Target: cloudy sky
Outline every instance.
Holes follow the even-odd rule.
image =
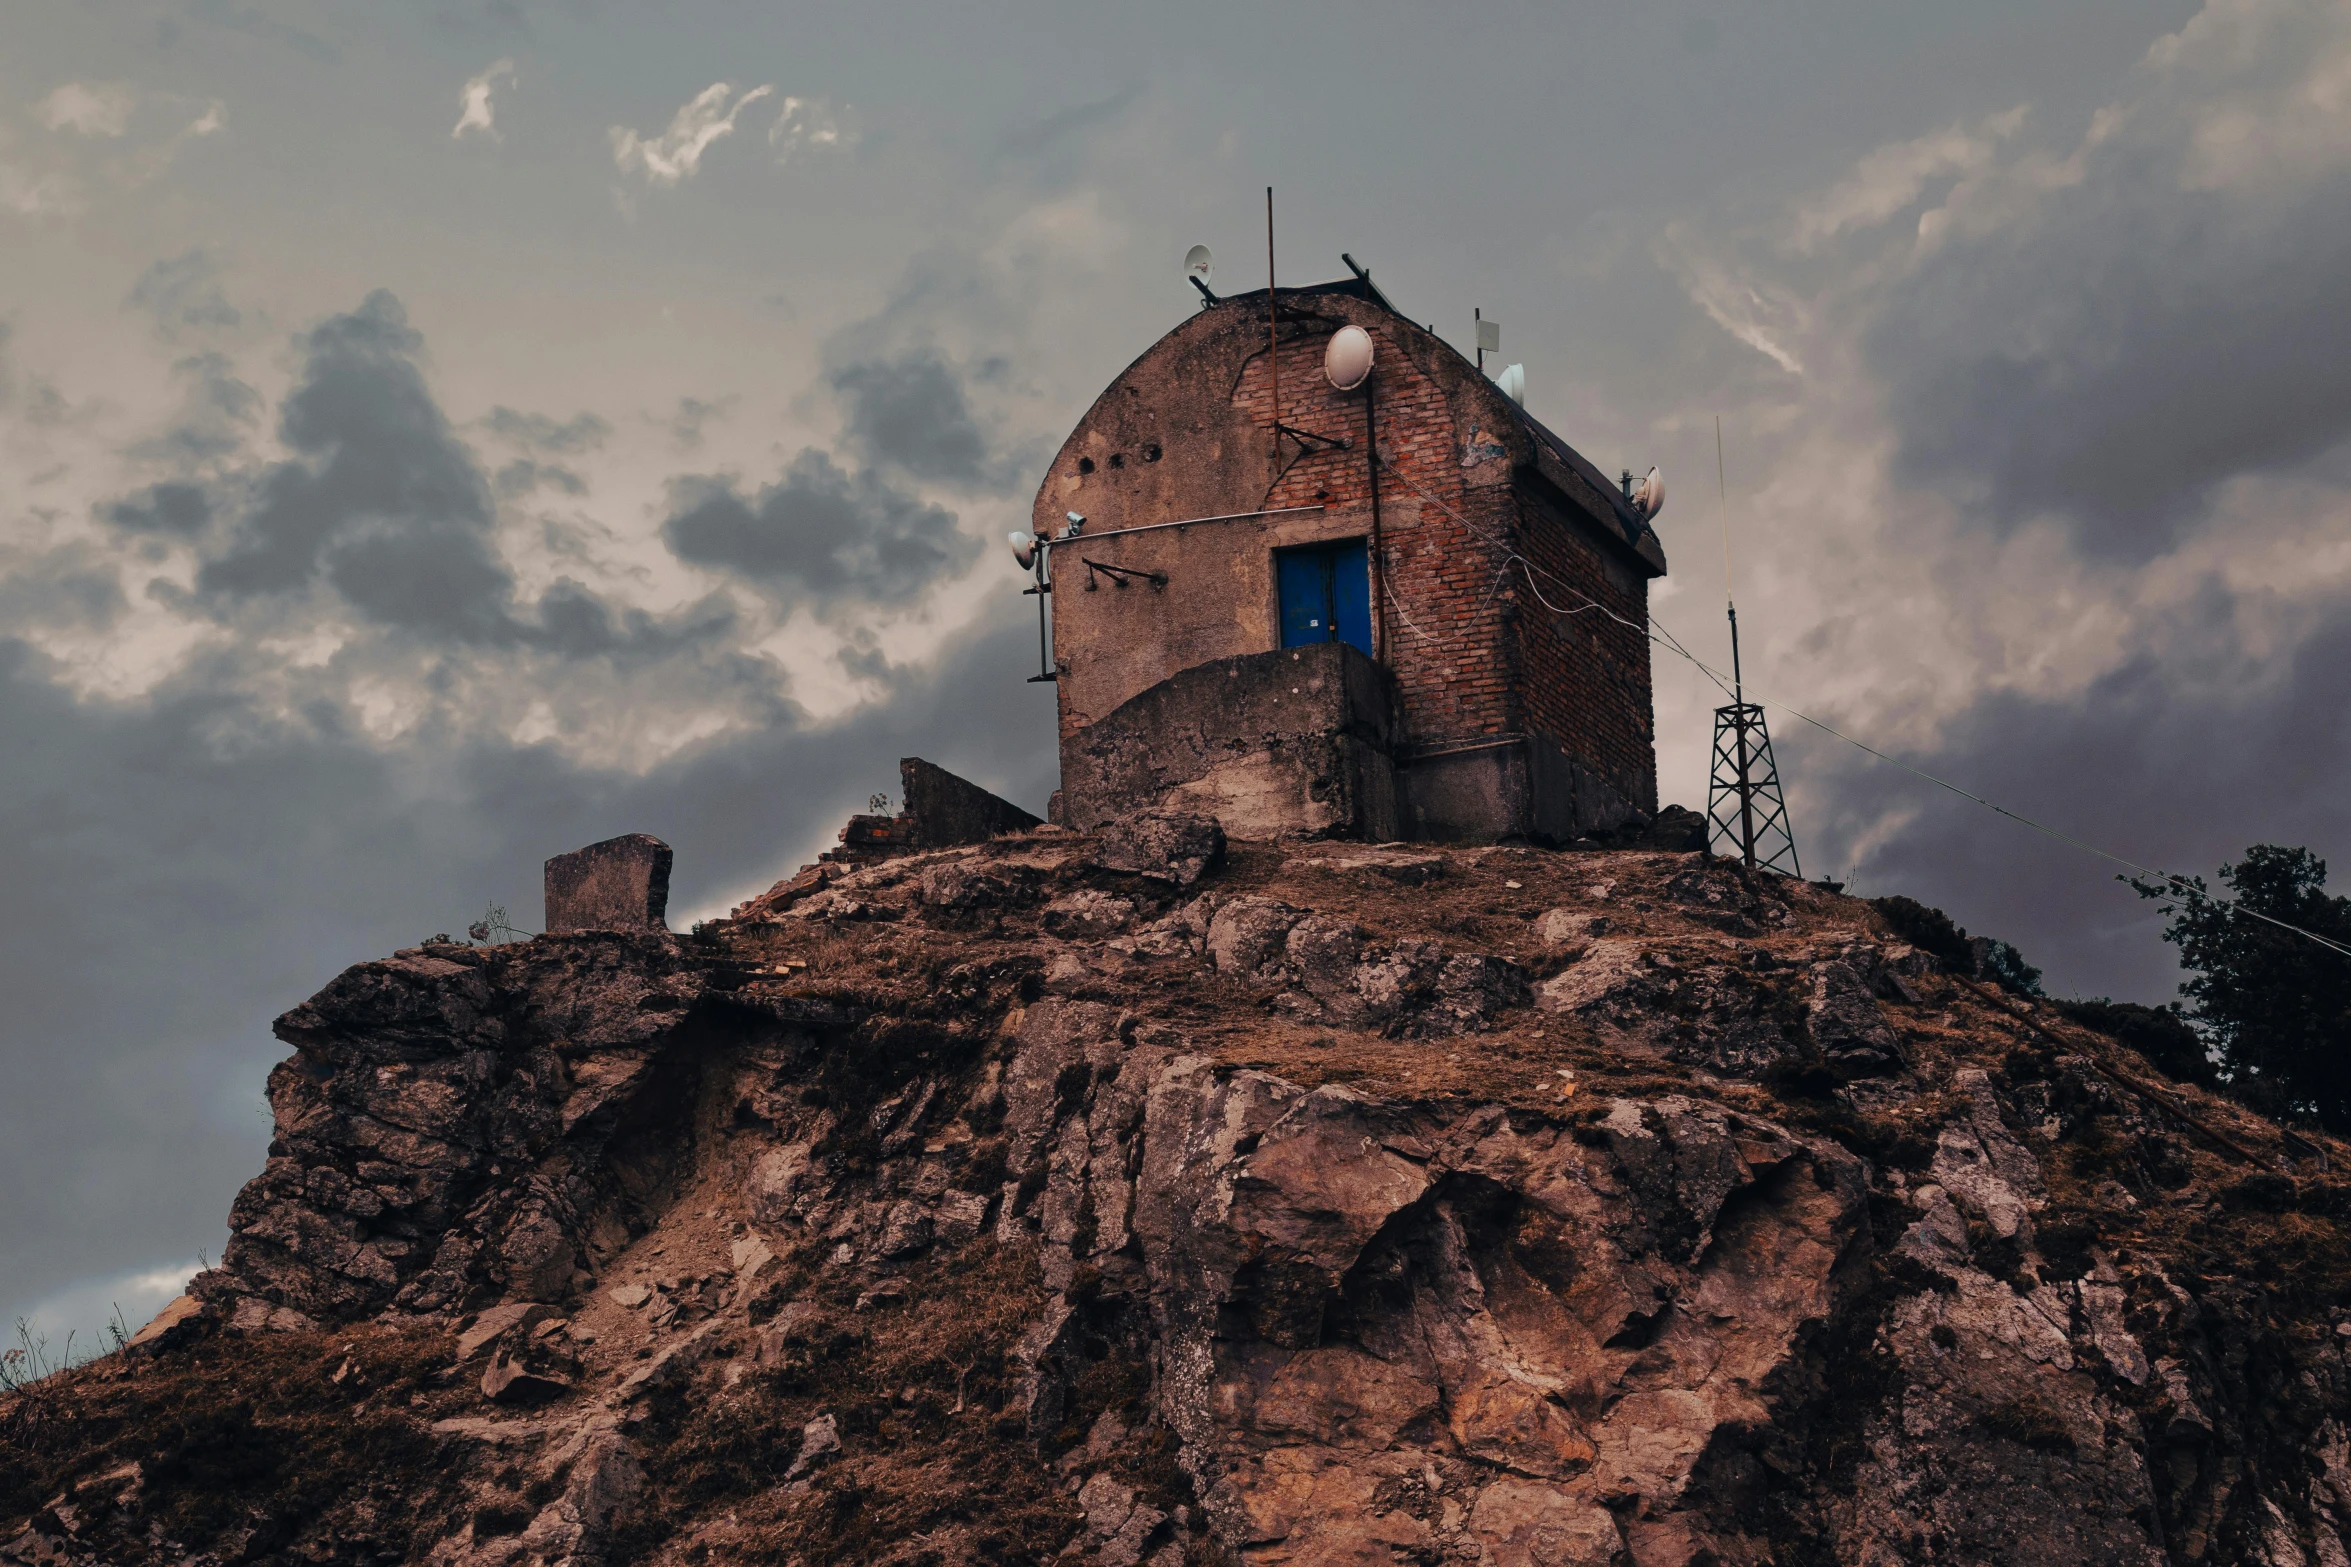
[[[797,865],[916,752],[1039,807],[1053,782],[1050,711],[1001,532],[1021,519],[1045,458],[1101,385],[1189,309],[1184,248],[1215,245],[1228,285],[1256,282],[1263,186],[1277,186],[1285,279],[1330,278],[1352,250],[1408,312],[1467,344],[1473,306],[1500,318],[1534,410],[1606,469],[1660,462],[1673,484],[1657,618],[1706,657],[1724,654],[1712,430],[1721,417],[1752,685],[2009,807],[2148,863],[2205,873],[2258,840],[2347,856],[2342,709],[2351,685],[2351,9],[2317,0],[1562,5],[616,6],[604,0],[447,0],[405,7],[288,0],[0,1],[0,864],[9,892],[0,964],[0,1314],[87,1331],[116,1300],[135,1321],[220,1243],[228,1198],[264,1157],[270,1019],[351,963],[505,906],[533,925],[542,858],[617,831],[654,831],[678,849],[676,923],[718,911]],[[2177,981],[2154,925],[2108,869],[1774,714],[1807,872],[1922,897],[2022,946],[2058,991],[2164,1000]],[[1664,795],[1700,805],[1712,686],[1669,657],[1657,672]]]

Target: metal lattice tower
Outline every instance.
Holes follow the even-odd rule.
[[[1720,417],[1716,417],[1718,492],[1722,511],[1726,596],[1733,669],[1732,704],[1716,709],[1708,802],[1709,846],[1725,845],[1750,869],[1765,869],[1801,880],[1800,865],[1762,706],[1745,702],[1732,571]]]
[[[1708,804],[1710,842],[1719,852],[1739,857],[1745,865],[1801,878],[1801,870],[1761,705],[1738,702],[1715,709],[1713,755]]]

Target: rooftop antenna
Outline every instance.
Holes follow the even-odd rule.
[[[1213,277],[1213,256],[1208,246],[1197,243],[1187,251],[1184,260],[1184,273],[1187,280],[1202,296],[1203,308],[1219,303],[1218,296],[1209,288]]]
[[[1050,555],[1054,539],[1025,530],[1014,530],[1007,535],[1007,541],[1019,566],[1033,575],[1033,586],[1023,590],[1023,596],[1038,597],[1040,673],[1027,679],[1027,683],[1051,683],[1057,681],[1057,673],[1049,650],[1047,600],[1053,589]],[[1066,514],[1067,524],[1060,537],[1064,540],[1074,539],[1082,530],[1085,518],[1073,511]]]
[[[1376,418],[1376,394],[1374,376],[1376,346],[1371,336],[1360,326],[1351,323],[1338,328],[1326,347],[1324,370],[1330,386],[1342,392],[1363,389],[1365,412],[1364,444],[1369,498],[1371,535],[1368,556],[1371,592],[1373,657],[1386,657],[1384,556]]]
[[[1281,455],[1281,431],[1278,368],[1278,304],[1275,292],[1275,257],[1273,188],[1269,185],[1266,190],[1268,277],[1269,367],[1271,373],[1273,456],[1278,471]]]
[[[1484,355],[1488,352],[1500,352],[1500,325],[1498,321],[1484,318],[1481,309],[1473,307],[1473,315],[1477,366],[1482,373]]]
[[[1743,865],[1801,878],[1801,871],[1762,707],[1744,701],[1727,513],[1727,487],[1719,415],[1717,419],[1718,493],[1724,550],[1726,603],[1732,647],[1734,682],[1732,704],[1715,709],[1713,763],[1709,794],[1710,837],[1736,844]]]
[[[1370,268],[1358,262],[1350,253],[1342,252],[1341,259],[1353,274],[1369,299],[1393,313],[1397,313],[1393,304],[1373,282]]]

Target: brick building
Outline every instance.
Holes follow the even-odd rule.
[[[1057,453],[1036,499],[1034,531],[1049,540],[1065,820],[1081,828],[1150,804],[1213,810],[1237,836],[1314,831],[1383,839],[1563,841],[1656,811],[1646,588],[1667,567],[1655,533],[1617,485],[1535,420],[1450,345],[1397,314],[1365,278],[1278,293],[1278,357],[1269,351],[1266,292],[1224,298],[1164,335],[1104,391]],[[1370,334],[1376,358],[1367,389],[1336,390],[1323,369],[1332,336],[1351,324]]]

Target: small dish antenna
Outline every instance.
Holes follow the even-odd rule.
[[[1032,569],[1035,560],[1038,541],[1033,533],[1026,530],[1013,530],[1006,537],[1017,562],[1023,570]]]
[[[1187,252],[1184,259],[1184,277],[1200,294],[1206,303],[1213,304],[1219,300],[1210,287],[1213,276],[1213,257],[1210,248],[1203,244],[1194,244]]]
[[[1661,512],[1665,498],[1665,488],[1660,469],[1653,465],[1639,484],[1630,491],[1628,497],[1637,511],[1646,519],[1653,519]]]
[[[1350,324],[1342,327],[1333,335],[1326,348],[1324,369],[1327,379],[1334,388],[1343,391],[1352,390],[1364,384],[1372,371],[1375,354],[1373,339],[1361,327]]]
[[[1525,400],[1525,371],[1522,363],[1513,363],[1504,369],[1498,378],[1501,390],[1515,403],[1523,407]]]

